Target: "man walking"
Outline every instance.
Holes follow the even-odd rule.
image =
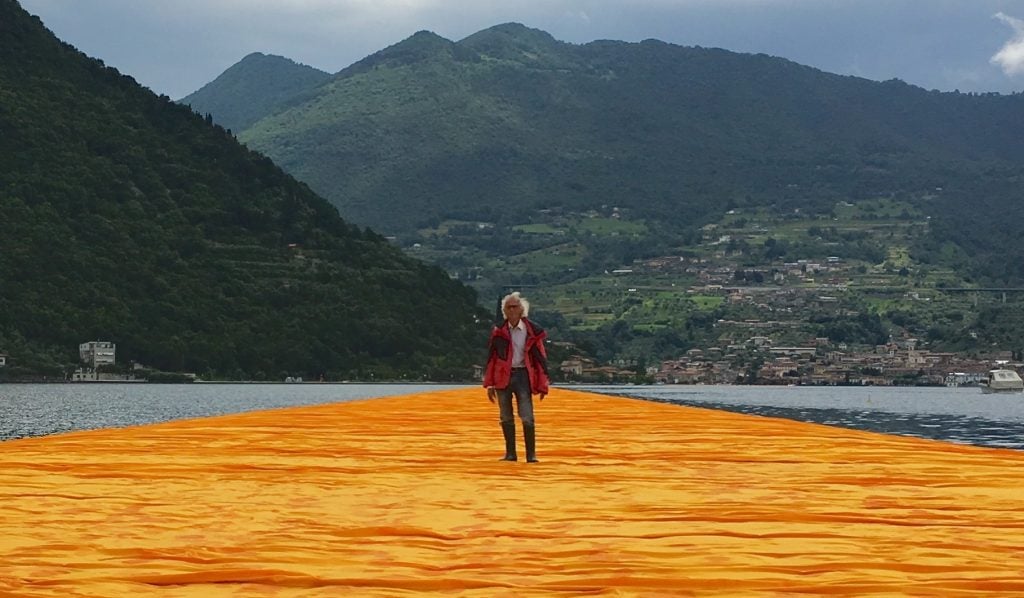
[[[505,461],[517,461],[513,400],[515,396],[516,410],[522,423],[527,462],[536,464],[535,424],[532,395],[537,394],[542,402],[548,392],[549,384],[545,343],[546,332],[528,320],[529,302],[516,291],[502,298],[502,313],[505,319],[494,327],[489,341],[488,358],[483,384],[487,389],[488,400],[498,403],[501,426],[505,442]]]

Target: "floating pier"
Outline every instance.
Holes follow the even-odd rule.
[[[537,407],[538,464],[498,462],[504,450],[496,410],[481,389],[460,389],[325,405],[254,412],[128,428],[86,431],[0,443],[0,596],[34,597],[193,596],[455,596],[880,595],[963,596],[1024,594],[1024,452],[968,446],[557,389]]]

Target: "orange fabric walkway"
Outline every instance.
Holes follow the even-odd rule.
[[[1024,452],[963,446],[556,389],[538,408],[538,464],[497,462],[503,449],[496,411],[479,388],[413,395],[0,442],[0,596],[401,596],[441,594],[475,596],[593,595],[602,596],[835,594],[959,596],[1024,594]]]

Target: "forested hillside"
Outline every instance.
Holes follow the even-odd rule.
[[[375,233],[346,223],[329,204],[264,157],[240,145],[229,132],[62,43],[12,0],[0,0],[0,293],[0,352],[8,354],[9,372],[57,374],[76,359],[78,343],[98,339],[117,342],[119,361],[134,360],[158,369],[195,372],[210,377],[280,379],[284,374],[326,379],[398,377],[468,378],[485,334],[473,291],[452,280],[441,270],[406,257]]]
[[[217,123],[232,131],[243,130],[268,114],[275,113],[299,101],[308,92],[331,78],[329,74],[311,67],[298,64],[284,57],[254,53],[247,56],[202,88],[182,99],[181,103],[190,105],[201,114],[220,114]]]
[[[580,212],[608,205],[631,210],[635,217],[665,224],[658,235],[695,229],[733,208],[774,206],[779,210],[828,211],[835,203],[888,197],[911,201],[937,221],[935,241],[983,251],[977,264],[993,277],[1020,279],[1023,272],[997,272],[988,246],[1015,240],[1012,232],[962,224],[983,192],[987,209],[1017,213],[1020,197],[1014,190],[1024,154],[1024,97],[931,92],[896,81],[879,82],[830,74],[777,58],[649,41],[634,43],[606,41],[575,45],[560,42],[543,32],[512,24],[492,27],[455,43],[424,31],[346,68],[284,109],[273,110],[238,135],[246,144],[266,154],[334,203],[347,218],[401,236],[450,220],[508,222],[510,203],[528,209],[513,216],[518,223],[550,208]],[[233,113],[212,110],[215,119],[233,119]]]

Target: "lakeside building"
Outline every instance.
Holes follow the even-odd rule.
[[[115,343],[107,341],[97,341],[82,342],[79,347],[80,359],[83,363],[94,369],[104,365],[114,365],[116,361],[115,355],[116,349]]]
[[[71,382],[142,382],[131,375],[118,374],[99,370],[104,366],[113,366],[116,362],[116,346],[114,342],[97,340],[79,344],[80,361],[84,364],[77,368],[70,376]]]
[[[137,378],[132,374],[121,374],[101,372],[93,368],[88,368],[78,367],[70,376],[70,382],[145,382],[144,379]]]

